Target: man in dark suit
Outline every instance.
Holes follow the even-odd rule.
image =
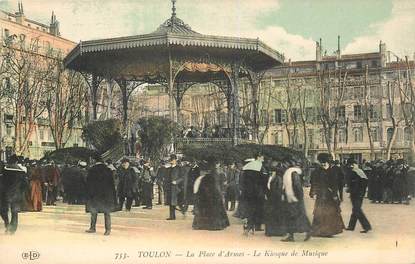
[[[166,205],[169,205],[169,217],[165,220],[175,220],[176,218],[175,212],[176,206],[180,205],[179,196],[181,190],[182,192],[181,186],[184,180],[181,174],[181,169],[177,162],[177,156],[173,154],[170,157],[170,162],[171,166],[168,173],[166,180]]]
[[[352,205],[352,213],[350,219],[349,224],[346,230],[350,231],[354,231],[358,219],[364,229],[360,233],[367,233],[372,229],[370,224],[368,220],[362,210],[363,199],[365,195],[367,187],[368,179],[364,172],[358,166],[357,162],[353,159],[349,159],[347,163],[348,167],[348,171],[347,169],[349,183],[348,184],[348,191],[350,194]]]
[[[333,175],[337,182],[338,194],[341,202],[342,200],[343,202],[343,192],[345,181],[345,177],[342,169],[339,160],[335,160],[330,168],[330,173]]]
[[[27,186],[27,180],[26,175],[27,169],[23,166],[18,163],[18,158],[15,154],[9,157],[8,164],[4,167],[3,171],[3,175],[1,179],[0,204],[1,205],[0,212],[6,228],[6,233],[10,234],[14,234],[16,232],[18,224],[18,213],[21,209],[20,207],[22,202],[24,198],[24,192]],[[11,219],[9,222],[9,210],[11,213]]]
[[[134,170],[130,165],[130,162],[128,158],[123,158],[121,162],[121,166],[117,169],[117,176],[119,180],[117,191],[118,191],[119,205],[119,209],[122,210],[124,202],[126,201],[126,210],[130,212],[134,196],[138,191],[138,176]]]
[[[111,170],[104,164],[100,158],[98,158],[96,164],[88,170],[88,174],[86,183],[87,193],[87,198],[86,211],[91,213],[91,219],[90,228],[85,232],[90,233],[95,233],[96,231],[97,213],[104,213],[105,225],[105,231],[104,235],[110,235],[111,229],[111,221],[110,212],[117,210],[117,205],[115,188],[114,181]]]

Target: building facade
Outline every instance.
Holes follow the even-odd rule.
[[[36,56],[51,56],[58,55],[63,56],[72,50],[76,43],[61,37],[59,29],[59,23],[53,11],[49,26],[26,17],[24,11],[23,4],[19,2],[18,7],[18,11],[14,13],[0,10],[0,36],[3,50],[12,47],[7,45],[8,42],[17,42],[24,43],[25,47],[31,47],[26,50],[21,50],[16,52],[26,53],[26,55],[35,57],[32,61],[36,62]],[[24,144],[28,144],[26,150],[21,154],[31,159],[38,159],[43,157],[45,153],[55,150],[54,140],[49,125],[49,119],[46,110],[36,116],[36,120],[33,120],[34,126],[30,134]],[[16,123],[23,125],[16,119],[15,110],[12,105],[3,97],[1,97],[0,118],[0,160],[6,160],[8,156],[15,152],[15,146],[16,142],[15,131]],[[80,125],[73,130],[72,135],[66,145],[67,147],[84,145],[81,138],[81,132]],[[3,74],[2,78],[2,91],[6,90],[7,86],[9,82]],[[5,60],[4,55],[0,60]]]
[[[323,55],[321,43],[316,43],[316,59],[309,61],[293,61],[267,71],[264,75],[258,89],[258,108],[259,136],[254,139],[250,125],[252,118],[252,96],[250,82],[244,78],[241,83],[240,101],[242,124],[250,134],[249,139],[266,144],[274,144],[306,151],[311,160],[322,152],[327,152],[327,141],[331,146],[331,152],[338,158],[343,160],[352,157],[358,160],[384,159],[388,156],[394,158],[407,158],[414,149],[413,126],[407,119],[413,118],[414,101],[406,100],[402,101],[402,86],[413,90],[405,92],[407,96],[412,94],[413,100],[414,60],[403,61],[397,58],[391,58],[392,53],[386,49],[386,43],[380,43],[378,51],[370,53],[342,54],[338,51],[332,56]],[[185,127],[193,126],[202,129],[205,125],[212,126],[228,127],[227,116],[226,97],[212,84],[197,85],[185,93],[181,109],[181,124]],[[169,98],[163,86],[149,86],[137,95],[140,99],[138,116],[161,115],[168,116]],[[388,152],[388,144],[394,136]],[[407,84],[412,81],[412,86]],[[395,126],[392,120],[394,116]]]

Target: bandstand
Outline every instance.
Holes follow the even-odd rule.
[[[169,100],[170,117],[176,121],[180,121],[180,106],[184,94],[192,85],[209,82],[215,84],[226,95],[229,117],[231,121],[232,139],[233,144],[238,144],[240,133],[239,85],[241,78],[246,78],[250,81],[253,91],[257,90],[260,81],[266,70],[283,63],[284,56],[258,39],[203,35],[195,31],[176,16],[175,0],[173,0],[172,15],[152,33],[141,35],[85,41],[81,41],[67,56],[64,61],[66,67],[91,76],[92,95],[91,99],[96,119],[96,94],[100,81],[104,79],[117,81],[123,95],[124,125],[127,121],[128,86],[130,82],[140,83],[159,84],[164,86],[169,95]]]

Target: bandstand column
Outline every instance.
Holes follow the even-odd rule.
[[[98,107],[97,96],[98,90],[101,80],[97,75],[93,74],[92,77],[91,97],[92,107],[92,114],[93,120],[97,120],[97,105]]]
[[[232,115],[232,134],[233,144],[236,145],[239,143],[240,133],[240,120],[239,97],[239,75],[240,67],[241,67],[240,63],[233,63],[231,69],[232,67],[232,70],[230,76],[230,80],[229,85],[230,83],[230,103]]]

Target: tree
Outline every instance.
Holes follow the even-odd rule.
[[[82,112],[84,105],[84,96],[87,91],[87,87],[83,77],[77,72],[70,70],[65,70],[62,64],[62,60],[59,58],[49,61],[54,64],[55,71],[49,83],[49,88],[46,94],[46,105],[49,121],[49,125],[54,141],[56,149],[64,148],[68,140],[71,138],[74,128],[77,124],[77,122],[81,121],[83,116]]]
[[[172,143],[172,139],[178,134],[177,124],[168,118],[162,117],[152,116],[154,117],[145,117],[138,120],[139,129],[138,134],[141,144],[142,156],[151,160],[157,163],[165,156],[169,153],[169,147]]]
[[[330,69],[326,71],[320,70],[318,73],[316,85],[319,93],[319,106],[318,108],[319,116],[323,129],[323,137],[329,154],[335,157],[337,148],[338,133],[339,127],[341,124],[340,108],[343,102],[348,79],[348,71],[343,72],[341,68],[339,69],[335,69],[333,73]]]
[[[303,131],[302,135],[303,137],[303,153],[305,157],[308,157],[308,153],[310,142],[309,141],[308,126],[310,122],[315,121],[312,119],[315,108],[316,95],[312,88],[307,86],[306,80],[302,80],[302,82],[299,82],[296,88],[297,95],[298,101],[298,108],[299,116],[301,124]]]
[[[119,120],[113,119],[101,121],[95,121],[88,124],[84,126],[82,136],[85,141],[90,145],[100,154],[102,154],[112,148],[115,147],[122,142],[121,133],[120,134],[121,126]]]
[[[285,128],[286,132],[288,136],[288,145],[293,148],[296,148],[298,144],[298,120],[299,116],[298,112],[299,96],[297,88],[302,86],[302,79],[292,77],[291,66],[291,60],[286,69],[285,76],[285,80],[282,81],[282,88],[276,90],[279,92],[271,95],[272,99],[277,102],[277,105],[281,110],[284,113],[285,119],[281,121]]]
[[[400,103],[401,109],[406,127],[407,132],[406,134],[404,129],[404,135],[411,139],[410,143],[411,155],[412,161],[414,161],[415,153],[415,96],[414,81],[413,75],[415,71],[415,63],[409,61],[406,55],[405,62],[405,75],[406,77],[404,81],[403,85],[399,86],[400,88]],[[404,137],[405,141],[407,139]]]
[[[373,118],[374,118],[374,112],[376,112],[375,106],[371,100],[376,98],[371,98],[371,95],[368,77],[368,65],[366,65],[365,70],[363,92],[363,116],[368,136],[370,149],[370,159],[373,160],[375,159],[375,155],[374,144],[373,140],[371,123]]]
[[[7,102],[14,111],[14,118],[13,122],[15,130],[15,140],[14,144],[15,152],[20,155],[27,153],[29,144],[30,137],[34,129],[37,120],[44,112],[46,108],[46,100],[45,96],[46,90],[46,82],[50,79],[53,72],[53,66],[47,61],[54,56],[53,52],[49,47],[45,52],[41,53],[38,39],[34,38],[28,43],[22,36],[18,39],[14,38],[7,40],[6,45],[2,52],[2,60],[6,62],[5,69],[5,84],[3,88]]]

